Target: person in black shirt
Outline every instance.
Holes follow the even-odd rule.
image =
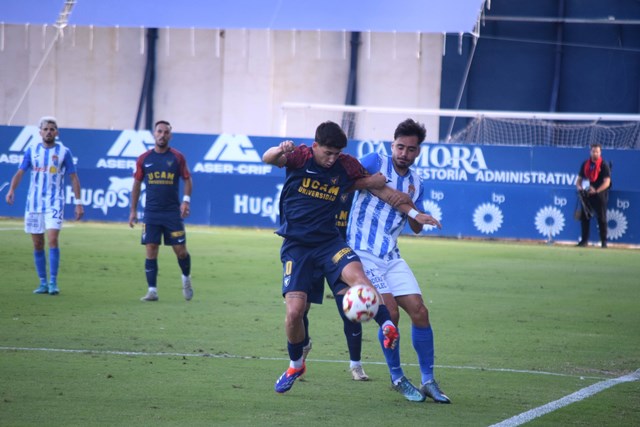
[[[581,221],[581,239],[577,246],[588,246],[590,230],[590,219],[594,215],[597,219],[602,248],[607,248],[607,220],[606,215],[609,191],[611,184],[611,170],[609,164],[602,159],[601,152],[601,144],[593,143],[590,149],[590,158],[582,163],[577,178],[576,185],[582,199],[587,209],[583,209],[580,219]],[[583,182],[588,181],[589,185],[588,189],[583,189]]]

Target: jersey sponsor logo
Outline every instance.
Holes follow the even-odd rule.
[[[307,196],[331,201],[335,201],[339,194],[340,187],[335,185],[331,186],[321,183],[320,181],[309,178],[303,178],[300,187],[298,188],[298,192]],[[339,178],[331,178],[332,184],[336,184]]]
[[[272,169],[271,165],[262,164],[260,156],[247,136],[243,135],[221,134],[216,139],[205,155],[202,161],[195,164],[192,172],[197,173],[230,174],[253,175],[265,175],[271,173]]]
[[[149,130],[123,130],[111,146],[107,152],[106,157],[99,158],[96,165],[97,168],[112,169],[128,169],[135,170],[136,158],[147,151],[155,145],[155,140],[152,134]]]
[[[99,210],[106,216],[108,216],[109,210],[115,208],[129,208],[130,204],[130,194],[134,180],[133,176],[124,178],[112,175],[109,179],[109,184],[105,187],[99,188],[88,186],[81,189],[81,201],[84,206]],[[74,199],[72,187],[67,185],[66,192],[66,204],[72,204]],[[141,205],[144,206],[146,191],[144,182],[141,189]]]
[[[234,214],[251,215],[262,217],[270,219],[272,223],[276,224],[278,220],[279,212],[280,195],[284,184],[278,184],[276,188],[275,196],[269,196],[263,197],[246,194],[234,194]]]

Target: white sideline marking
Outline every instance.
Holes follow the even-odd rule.
[[[621,383],[630,382],[640,380],[640,368],[634,372],[630,374],[616,378],[600,382],[584,388],[562,398],[539,407],[525,412],[489,427],[512,427],[519,426],[536,418],[589,397],[611,387]]]
[[[107,350],[91,350],[69,349],[42,348],[20,347],[8,347],[0,346],[0,351],[32,351],[53,352],[83,354],[99,354],[114,355],[137,356],[154,356],[177,357],[197,357],[226,358],[281,361],[289,361],[289,358],[275,357],[262,357],[233,355],[225,353],[214,354],[205,352],[199,353],[152,352],[139,352]],[[436,368],[476,370],[494,372],[524,373],[529,374],[558,376],[585,379],[603,379],[603,377],[598,377],[580,376],[541,371],[508,369],[506,368],[488,368],[465,366],[434,365]],[[315,359],[309,358],[308,360],[313,362],[332,363],[349,363],[349,360],[333,360]],[[386,362],[367,361],[363,361],[362,364],[373,365],[386,365]],[[418,364],[402,363],[403,366],[419,366]]]

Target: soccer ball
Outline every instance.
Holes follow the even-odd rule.
[[[355,285],[349,288],[344,296],[343,303],[343,312],[348,319],[354,322],[365,322],[374,318],[378,311],[379,305],[379,300],[378,295],[372,287],[359,284],[361,285]]]

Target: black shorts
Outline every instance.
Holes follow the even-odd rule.
[[[320,304],[322,300],[322,295],[324,288],[324,278],[326,278],[332,290],[340,285],[340,276],[345,266],[352,262],[360,262],[358,255],[341,239],[336,239],[315,247],[306,246],[290,240],[285,240],[281,249],[281,259],[283,267],[282,295],[295,290],[307,293],[310,297],[308,301]]]
[[[161,240],[164,239],[164,246],[186,245],[186,234],[183,221],[180,218],[179,220],[167,221],[162,224],[143,224],[141,240],[141,244],[161,244]]]

